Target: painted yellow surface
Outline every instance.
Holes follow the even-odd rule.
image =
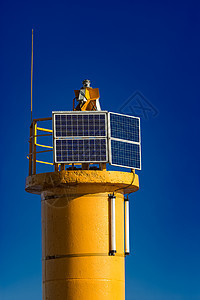
[[[90,88],[85,88],[85,96],[87,100],[94,100],[99,98],[100,97],[99,90],[98,88],[94,88],[88,87]],[[80,91],[81,90],[74,90],[75,94],[75,97],[78,98]]]
[[[40,146],[41,147],[53,149],[53,146],[51,146],[39,144],[36,143],[36,146]]]
[[[45,173],[27,177],[26,184],[26,190],[32,193],[41,194],[42,218],[42,254],[43,276],[43,300],[88,300],[92,299],[97,300],[125,300],[124,243],[124,192],[129,193],[137,191],[139,187],[138,176],[133,173],[84,170],[72,170],[52,173]],[[115,256],[109,256],[110,242],[110,210],[108,194],[115,191],[116,201],[116,246],[117,252]]]
[[[42,131],[52,133],[54,131],[51,129],[49,129],[38,127],[37,128],[38,131]]]
[[[26,178],[26,191],[31,193],[40,194],[42,190],[46,190],[50,189],[54,187],[63,187],[69,189],[73,189],[74,185],[77,188],[81,187],[83,183],[86,190],[86,184],[90,185],[90,188],[93,188],[93,192],[97,191],[100,186],[100,191],[103,191],[105,187],[105,189],[111,192],[115,191],[117,189],[121,189],[122,192],[129,193],[136,192],[139,188],[139,179],[137,174],[133,173],[113,171],[86,170],[71,170],[67,171],[55,172],[42,173],[35,175],[30,176]]]
[[[99,98],[100,97],[99,93],[99,89],[97,88],[85,88],[85,96],[87,100],[94,100]]]
[[[100,97],[99,90],[98,88],[87,87],[86,89],[85,87],[85,97],[87,100],[80,109],[80,106],[78,110],[85,111],[91,111],[95,110],[94,107],[96,107],[96,100]],[[80,90],[74,90],[75,94],[75,97],[78,98],[79,96]]]

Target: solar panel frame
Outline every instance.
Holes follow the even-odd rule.
[[[141,141],[140,122],[140,118],[132,116],[116,113],[104,111],[57,111],[52,113],[53,131],[53,135],[54,143],[53,141],[54,149],[54,163],[64,163],[68,164],[73,163],[101,163],[99,162],[109,163],[114,166],[129,168],[138,169],[136,170],[141,170]],[[76,141],[83,140],[92,140],[95,139],[95,140],[102,139],[106,139],[106,160],[86,160],[82,161],[78,160],[74,160],[66,161],[67,160],[58,161],[56,155],[57,151],[56,142],[58,140],[78,140]],[[78,135],[79,134],[72,135],[56,136],[56,125],[55,121],[56,119],[55,115],[66,116],[72,115],[77,116],[81,116],[90,115],[95,116],[95,114],[101,115],[105,115],[105,130],[104,135]],[[120,142],[125,143],[135,144],[139,146],[140,167],[121,164],[117,164],[112,162],[112,141],[116,141]],[[137,129],[131,136],[138,140],[137,142],[130,140],[121,138],[123,136],[129,138],[129,136],[126,131],[126,127],[129,128],[129,125],[134,127],[134,122],[129,122],[126,125],[126,118],[121,128],[124,129],[124,132],[120,133],[120,121],[116,127],[118,131],[120,138],[113,137],[111,127],[111,119],[112,115],[122,116],[121,120],[123,120],[123,117],[130,118],[138,120],[138,125],[135,123],[140,135],[137,134]],[[124,157],[124,161],[128,161],[126,155]],[[130,147],[123,146],[127,149],[131,149]],[[131,150],[126,153],[128,154],[133,150]],[[94,120],[96,117],[90,117]],[[84,127],[82,122],[82,129]],[[78,133],[78,125],[77,127],[77,133]],[[81,123],[76,123],[80,125]],[[84,121],[84,118],[81,119]],[[94,156],[90,156],[93,158]],[[119,160],[120,162],[120,155]],[[134,161],[137,162],[137,160]]]
[[[86,139],[54,139],[54,150],[55,148],[54,155],[54,162],[57,163],[63,163],[67,164],[76,163],[104,163],[108,162],[108,142],[107,138],[100,138],[90,139],[84,138]],[[91,157],[92,155],[89,154],[89,153],[91,150],[95,152],[92,159],[86,160],[88,159],[82,160],[79,159],[80,154],[79,154],[80,152],[77,153],[77,158],[76,160],[72,159],[68,160],[58,160],[57,155],[59,150],[56,144],[58,142],[76,142],[83,141],[83,144],[85,141],[91,143],[91,141],[101,141],[104,140],[105,142],[105,149],[103,149],[105,153],[105,159],[94,159],[99,155],[96,154],[96,149],[91,149],[91,144],[90,146],[88,154],[88,157]],[[99,156],[102,156],[101,148]],[[69,151],[69,149],[66,149],[66,151]],[[74,156],[75,156],[75,154],[71,155]],[[75,150],[72,151],[75,152]],[[95,142],[94,143],[95,145]],[[80,148],[79,149],[80,151]]]
[[[109,162],[108,159],[108,141],[107,132],[108,134],[107,125],[107,111],[53,111],[52,114],[53,139],[54,151],[53,150],[54,163],[64,163],[68,164],[73,163],[105,163]],[[105,139],[106,143],[106,160],[86,160],[82,161],[76,160],[65,161],[67,160],[58,161],[57,156],[57,150],[56,141],[60,140],[67,141],[71,140],[72,141],[76,140],[77,141],[82,140],[86,140],[90,141],[95,139],[96,140],[100,140]],[[58,136],[56,133],[56,116],[59,116],[57,115],[63,116],[86,116],[86,115],[90,116],[101,115],[105,116],[104,121],[104,126],[105,128],[104,133],[105,134],[96,136],[97,135],[70,135]],[[94,120],[96,118],[94,117],[90,117]],[[89,128],[89,124],[88,122],[88,126]],[[88,119],[89,121],[89,116]]]
[[[117,138],[121,140],[123,140],[140,143],[140,118],[138,117],[128,115],[124,115],[117,113],[110,112],[109,115],[110,132],[110,136],[113,138]]]
[[[107,126],[107,111],[69,111],[57,111],[52,113],[53,130],[54,138],[84,138],[82,137],[92,138],[98,135],[73,135],[69,136],[70,135],[58,136],[56,134],[56,116],[60,115],[67,116],[73,115],[74,116],[87,116],[104,115],[105,117],[105,134],[97,136],[100,138],[103,137],[107,137],[107,131],[108,133]]]
[[[140,122],[140,118],[138,117],[127,115],[120,114],[118,113],[108,112],[108,143],[109,159],[109,163],[114,166],[129,168],[131,168],[130,166],[123,165],[119,164],[116,164],[112,162],[112,152],[111,141],[113,140],[126,143],[135,144],[139,145],[139,150],[140,162],[140,166],[139,168],[134,166],[132,167],[133,169],[141,170],[141,132],[140,127],[141,129]],[[111,130],[111,117],[110,119],[111,114],[117,115],[121,116],[126,117],[137,119],[139,120],[139,141],[137,142],[132,141],[118,138],[112,137]]]
[[[114,166],[129,168],[134,169],[141,170],[141,155],[140,144],[134,143],[130,143],[126,141],[126,142],[121,140],[111,139],[110,140],[110,147],[109,147],[111,155],[111,160],[110,164]],[[125,159],[122,159],[120,158],[120,154],[119,156],[120,160],[131,161],[131,160],[135,160],[135,164],[131,165],[129,163],[129,165],[125,163],[123,164],[117,163],[113,163],[112,152],[113,149],[112,142],[117,142],[123,144],[126,149],[126,145],[134,146],[138,146],[139,148],[139,161],[138,159],[134,159],[134,155],[137,156],[134,153],[135,149],[129,149],[129,151],[127,152],[123,149],[126,157],[127,158],[121,157]],[[130,153],[133,155],[131,158],[128,158],[128,153]],[[139,162],[139,168],[138,165],[138,160]],[[119,147],[120,149],[120,144]]]

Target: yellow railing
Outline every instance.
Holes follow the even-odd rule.
[[[54,165],[52,162],[48,162],[39,160],[36,159],[37,154],[46,152],[50,152],[53,151],[53,147],[49,145],[45,145],[37,143],[37,138],[39,137],[52,136],[52,129],[49,129],[37,126],[37,122],[44,121],[49,121],[53,119],[51,118],[43,118],[39,119],[34,119],[31,124],[30,129],[29,149],[29,154],[27,157],[29,160],[29,176],[37,174],[36,173],[36,163],[40,163],[50,165]],[[37,147],[48,148],[48,150],[38,151],[37,152]],[[43,134],[38,134],[38,131],[46,132]],[[58,168],[58,164],[55,164],[55,169],[56,171]]]
[[[43,161],[37,159],[37,154],[42,153],[49,152],[53,151],[53,147],[49,145],[46,145],[37,143],[37,138],[39,137],[52,136],[54,130],[36,126],[38,125],[37,124],[37,123],[43,121],[50,121],[53,119],[51,117],[47,118],[34,119],[31,124],[30,129],[29,149],[29,153],[27,157],[29,160],[29,176],[37,174],[36,173],[36,163],[39,163],[49,165],[54,165],[54,169],[56,172],[60,170],[61,171],[65,170],[66,165],[71,166],[72,169],[76,168],[77,165],[81,166],[83,170],[88,170],[90,165],[94,163],[66,163],[68,164],[62,163],[60,164],[51,162]],[[101,170],[105,170],[106,168],[106,164],[104,163],[100,163],[99,165]],[[43,150],[37,151],[37,147],[43,148],[47,148],[47,150]],[[44,132],[42,134],[38,134],[38,131]]]

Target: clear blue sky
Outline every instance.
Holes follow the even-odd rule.
[[[34,28],[34,117],[50,117],[52,110],[68,110],[72,109],[73,90],[80,88],[82,79],[89,78],[92,82],[92,86],[100,88],[102,109],[119,112],[121,106],[136,91],[140,91],[148,102],[159,112],[154,117],[152,111],[148,111],[148,118],[142,117],[142,160],[143,170],[138,173],[140,177],[140,191],[130,197],[131,203],[131,256],[126,259],[126,300],[200,300],[200,233],[199,172],[199,134],[200,30],[200,5],[198,1],[77,1],[8,1],[2,0],[0,6],[1,45],[0,50],[1,72],[1,166],[0,255],[0,300],[41,300],[41,234],[40,197],[24,192],[25,178],[28,173],[28,164],[27,160],[30,113],[30,69],[31,29]],[[50,170],[48,166],[43,171]]]

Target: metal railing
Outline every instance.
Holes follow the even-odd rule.
[[[56,172],[65,170],[66,166],[69,166],[72,170],[77,168],[75,167],[80,165],[82,170],[87,170],[92,169],[92,165],[95,163],[56,163],[40,160],[37,159],[37,154],[45,153],[49,152],[53,152],[53,146],[38,143],[38,137],[46,137],[51,136],[53,135],[53,131],[54,130],[41,127],[38,126],[38,122],[46,121],[50,121],[53,119],[51,117],[47,118],[33,119],[33,120],[30,126],[29,150],[29,153],[27,157],[29,160],[29,176],[37,174],[36,173],[36,167],[37,163],[43,164],[50,165],[54,166],[54,171]],[[102,170],[106,170],[106,163],[99,163],[99,169]],[[44,148],[47,150],[41,150],[37,151],[38,147],[40,148]],[[97,169],[97,167],[93,167],[93,169]],[[53,142],[53,137],[52,140]]]
[[[32,122],[30,126],[30,130],[29,149],[29,153],[27,158],[29,159],[29,176],[37,174],[36,173],[36,163],[40,163],[50,165],[54,165],[52,162],[48,162],[39,160],[37,160],[37,154],[41,153],[52,152],[53,150],[53,146],[41,144],[37,143],[37,138],[39,137],[52,136],[52,134],[53,130],[37,126],[37,123],[43,121],[49,121],[53,119],[50,117],[46,118],[34,119]],[[47,148],[49,150],[45,150],[37,151],[37,147],[43,148]],[[55,169],[56,171],[58,168],[58,164],[55,165]],[[41,134],[38,134],[38,130],[40,132],[45,132]]]

